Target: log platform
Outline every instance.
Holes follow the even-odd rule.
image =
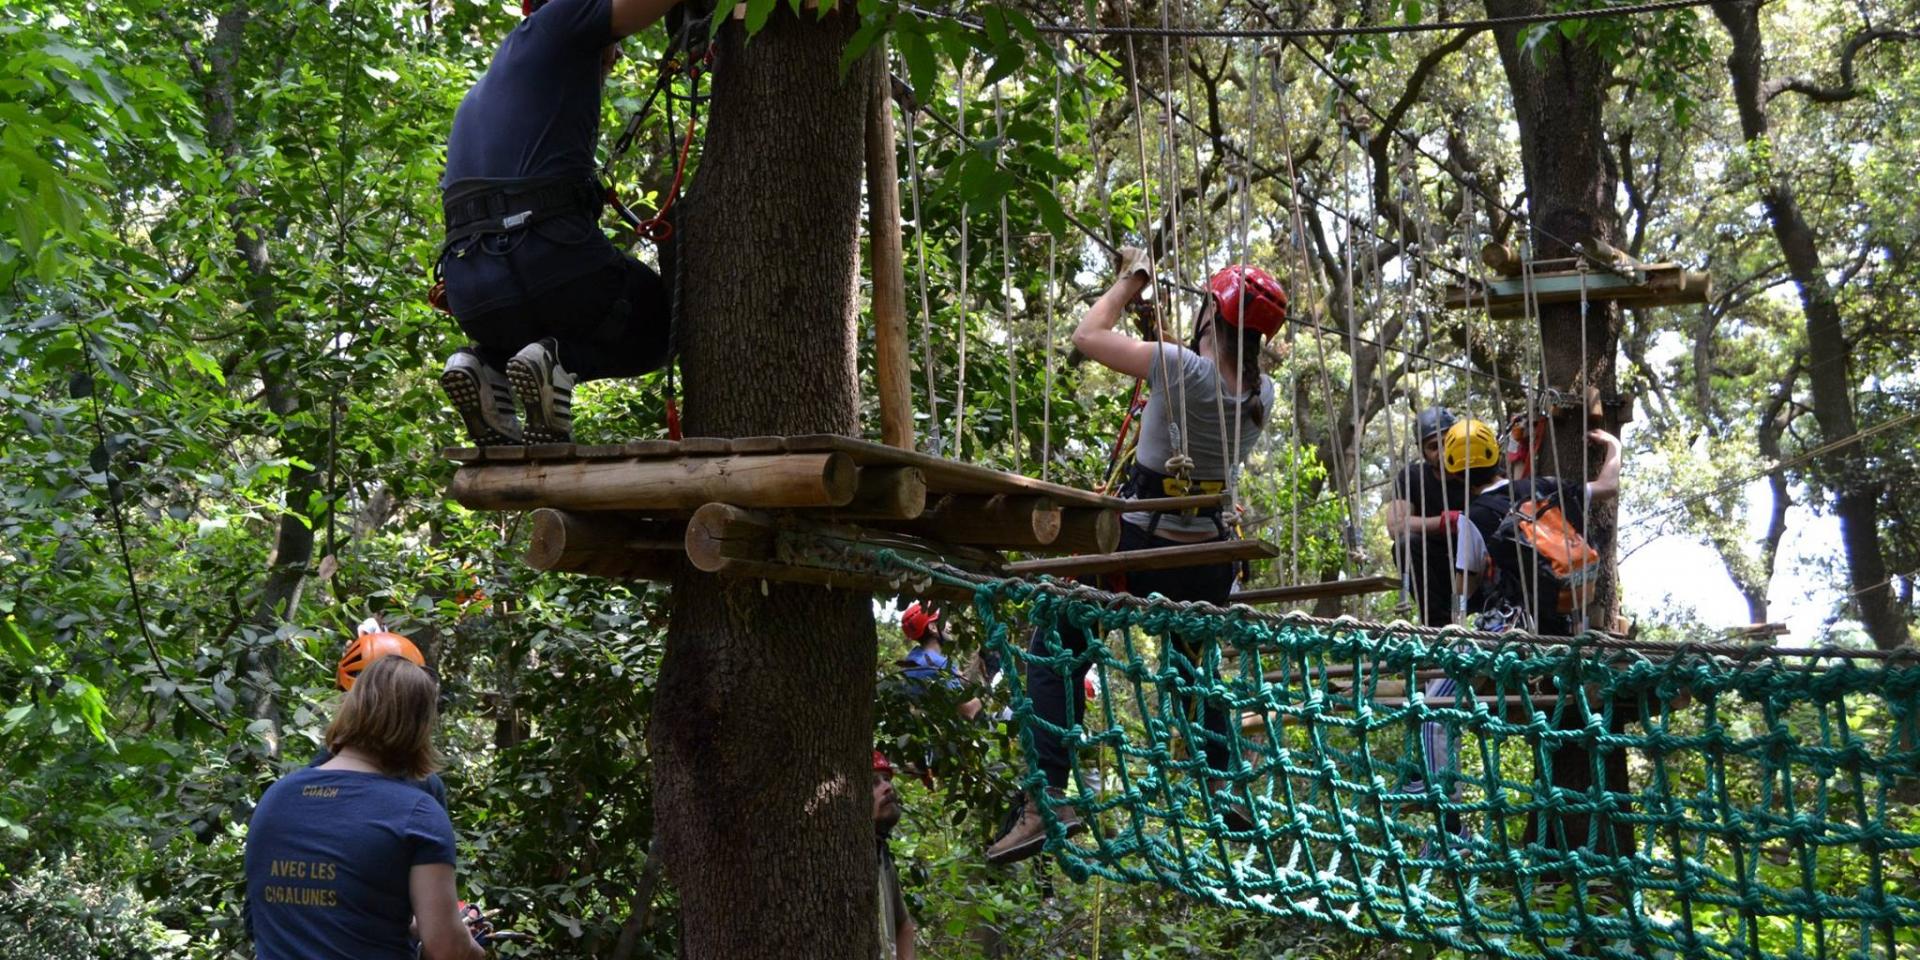
[[[987,576],[1159,568],[1274,556],[1275,548],[1256,540],[1116,554],[1123,512],[1173,512],[1229,505],[1221,495],[1128,500],[876,443],[832,435],[654,440],[614,445],[555,444],[446,449],[443,455],[459,464],[449,489],[451,498],[472,510],[533,512],[533,536],[526,562],[537,569],[634,579],[667,580],[688,569],[739,577],[807,583],[838,589],[960,598],[965,590],[933,583],[905,584],[897,571],[880,569],[878,551]],[[1054,558],[1009,563],[1000,551]]]

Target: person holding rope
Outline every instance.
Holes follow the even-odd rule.
[[[1385,525],[1394,545],[1394,556],[1402,574],[1404,591],[1413,599],[1420,624],[1441,627],[1451,622],[1452,596],[1452,561],[1451,534],[1466,504],[1464,490],[1441,469],[1442,439],[1456,419],[1445,407],[1434,406],[1417,413],[1414,431],[1421,445],[1421,458],[1408,463],[1395,479],[1393,499],[1386,506]]]
[[[1147,381],[1150,392],[1135,460],[1123,495],[1132,500],[1227,490],[1264,430],[1274,404],[1274,382],[1260,371],[1261,347],[1287,322],[1288,296],[1278,281],[1260,268],[1235,264],[1212,275],[1188,345],[1140,340],[1116,329],[1125,307],[1153,294],[1152,264],[1142,250],[1122,249],[1120,276],[1088,312],[1073,332],[1073,344],[1083,355],[1119,373]],[[1038,853],[1046,839],[1041,803],[1050,803],[1072,836],[1084,827],[1064,798],[1071,762],[1061,736],[1037,724],[1031,738],[1048,783],[1045,798],[1029,795],[1016,823],[986,851],[989,863],[1009,865]],[[1228,604],[1237,574],[1234,563],[1217,563],[1174,569],[1133,571],[1107,579],[1106,588],[1139,596],[1158,594],[1172,600]],[[1124,512],[1121,552],[1224,540],[1232,536],[1222,510],[1218,507],[1181,514]],[[1232,762],[1230,719],[1226,706],[1209,703],[1201,710],[1207,787],[1229,830],[1250,830],[1253,823],[1244,805],[1226,793]],[[1085,711],[1086,660],[1079,660],[1071,676],[1038,666],[1028,670],[1028,689],[1037,715],[1048,724],[1068,729]],[[1177,639],[1172,655],[1190,680],[1197,680],[1201,653],[1196,644]],[[1062,622],[1059,641],[1077,654],[1085,652],[1089,638],[1078,629]],[[1034,655],[1053,656],[1052,643],[1036,630],[1030,645]]]
[[[259,959],[316,958],[412,960],[416,938],[426,960],[478,960],[486,955],[465,917],[455,889],[455,837],[446,810],[417,785],[439,765],[432,739],[439,688],[431,674],[402,655],[390,653],[361,670],[325,734],[332,760],[288,774],[265,792],[251,818],[244,859],[250,925]]]
[[[659,273],[620,251],[596,224],[607,195],[596,177],[595,151],[605,79],[620,56],[619,41],[661,19],[678,0],[521,0],[525,19],[503,40],[484,76],[466,93],[452,124],[442,188],[447,235],[435,264],[437,293],[474,345],[457,350],[446,362],[440,382],[474,442],[481,445],[570,441],[572,387],[590,380],[638,375],[664,366],[670,354],[672,305]],[[514,409],[516,397],[525,414],[524,427]]]

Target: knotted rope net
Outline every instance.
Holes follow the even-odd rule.
[[[1378,624],[1136,599],[1057,583],[974,579],[921,567],[921,574],[971,586],[989,645],[1003,657],[1032,796],[1046,787],[1034,740],[1046,730],[1062,738],[1073,769],[1064,803],[1094,828],[1070,838],[1051,804],[1044,803],[1051,852],[1071,877],[1160,884],[1222,907],[1326,922],[1358,936],[1415,942],[1505,958],[1594,956],[1740,958],[1920,956],[1920,753],[1916,749],[1920,661],[1801,660],[1724,644],[1647,651],[1595,634],[1580,641]],[[1083,717],[1049,722],[1030,693],[1047,670],[1073,691],[1084,667],[1101,692]]]

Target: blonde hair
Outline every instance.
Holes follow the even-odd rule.
[[[367,753],[385,774],[416,779],[425,777],[441,768],[441,758],[432,742],[432,730],[437,713],[438,683],[425,669],[398,655],[387,655],[364,668],[344,698],[325,736],[328,749],[336,754],[349,747]]]

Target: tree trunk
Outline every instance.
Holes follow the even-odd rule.
[[[1716,4],[1713,9],[1734,42],[1727,63],[1744,138],[1756,150],[1756,172],[1764,207],[1798,290],[1805,320],[1808,377],[1813,399],[1813,412],[1824,442],[1833,443],[1856,433],[1847,342],[1839,310],[1813,232],[1799,210],[1793,186],[1785,174],[1772,165],[1762,75],[1764,53],[1758,5]],[[1880,541],[1878,521],[1881,486],[1873,478],[1858,444],[1837,450],[1823,460],[1825,479],[1835,492],[1834,513],[1839,519],[1853,597],[1862,624],[1878,649],[1891,649],[1909,642],[1909,624],[1896,604]]]
[[[1613,244],[1621,231],[1615,199],[1619,178],[1608,157],[1604,121],[1604,94],[1611,71],[1601,51],[1584,42],[1559,37],[1548,49],[1521,50],[1521,28],[1496,28],[1497,47],[1509,82],[1518,123],[1529,204],[1534,259],[1571,256],[1571,244],[1598,239]],[[1610,303],[1591,303],[1583,314],[1581,304],[1542,305],[1539,319],[1545,384],[1583,396],[1588,387],[1598,388],[1603,397],[1614,397],[1620,314]],[[1528,827],[1529,841],[1537,839],[1557,849],[1588,848],[1604,854],[1627,854],[1634,849],[1632,828],[1603,812],[1564,814]],[[1541,473],[1587,480],[1600,464],[1589,455],[1583,425],[1618,432],[1618,423],[1586,422],[1578,415],[1556,419],[1542,456]],[[1569,792],[1585,792],[1593,786],[1592,746],[1569,744],[1553,753],[1553,785]],[[1587,617],[1594,626],[1611,628],[1617,603],[1617,550],[1604,550],[1605,568]],[[1588,512],[1588,538],[1611,544],[1616,526],[1615,504],[1609,500]],[[1546,9],[1542,0],[1486,0],[1487,14],[1496,17],[1539,13]],[[1612,749],[1602,757],[1609,791],[1627,790],[1626,753]],[[1613,703],[1613,728],[1617,731],[1627,719],[1627,702]]]
[[[804,586],[720,579],[689,570],[675,579],[671,620],[650,734],[661,859],[680,896],[683,952],[690,958],[862,957],[876,954],[876,887],[870,793],[870,758],[876,643],[870,597]],[[797,17],[782,6],[750,43],[734,23],[721,33],[699,187],[703,203],[689,209],[682,232],[681,345],[689,434],[715,436],[856,432],[855,290],[868,75],[862,63],[841,74],[837,61],[855,24],[851,16]]]

